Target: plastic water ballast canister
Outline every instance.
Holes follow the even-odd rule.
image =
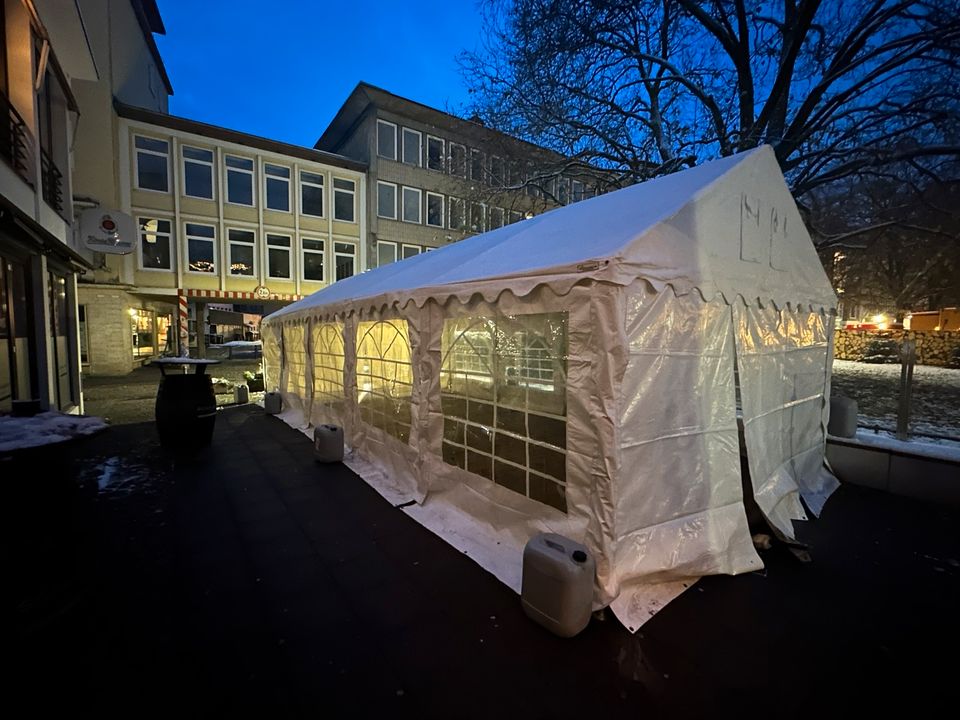
[[[282,400],[279,392],[268,392],[264,397],[264,406],[266,414],[277,414],[281,412],[282,406]]]
[[[858,413],[858,406],[856,400],[840,395],[832,395],[830,402],[830,416],[828,426],[828,433],[836,437],[852,438],[856,436]]]
[[[249,402],[249,391],[248,386],[244,384],[241,384],[234,387],[234,401],[238,404],[245,404]]]
[[[326,424],[315,426],[314,433],[314,459],[318,462],[327,463],[342,462],[344,454],[344,437],[342,427]]]
[[[558,636],[571,637],[583,630],[589,622],[591,614],[595,573],[595,560],[585,546],[561,535],[550,533],[541,533],[530,539],[524,549],[523,558],[521,600],[523,609],[526,615]]]

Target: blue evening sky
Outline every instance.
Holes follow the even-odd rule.
[[[467,94],[454,60],[461,50],[474,50],[479,42],[481,19],[477,0],[407,0],[403,3],[370,0],[159,0],[158,4],[168,34],[155,36],[174,89],[169,110],[173,114],[311,148],[355,85],[362,80],[417,101],[442,109],[455,110],[467,102]]]

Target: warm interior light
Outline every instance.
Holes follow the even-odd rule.
[[[873,316],[872,322],[880,324],[885,323],[887,319],[884,314],[878,314]]]
[[[137,309],[131,308],[128,311],[131,317],[136,317],[138,313]]]

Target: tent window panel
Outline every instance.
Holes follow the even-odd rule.
[[[312,329],[312,343],[314,378],[313,384],[314,401],[331,406],[341,406],[344,399],[343,375],[345,354],[343,338],[342,325],[338,323],[316,323]]]
[[[362,420],[405,442],[409,440],[411,421],[411,400],[413,379],[408,327],[405,320],[372,321],[359,323],[357,338],[357,399]]]
[[[444,420],[443,461],[565,512],[567,316],[564,312],[512,317],[446,319],[442,338],[441,403]]]
[[[299,325],[284,326],[282,330],[284,363],[287,369],[287,382],[283,390],[302,398],[306,398],[306,363],[307,359],[304,344],[304,327]]]

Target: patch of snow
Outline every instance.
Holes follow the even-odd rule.
[[[107,427],[106,423],[99,417],[73,415],[56,412],[44,412],[31,417],[0,416],[0,452],[4,452],[62,442],[75,437],[91,435]]]
[[[912,438],[906,441],[899,440],[890,432],[881,430],[875,431],[859,427],[855,439],[837,438],[842,442],[852,441],[863,445],[891,451],[919,455],[928,458],[960,463],[960,441],[925,439]]]

